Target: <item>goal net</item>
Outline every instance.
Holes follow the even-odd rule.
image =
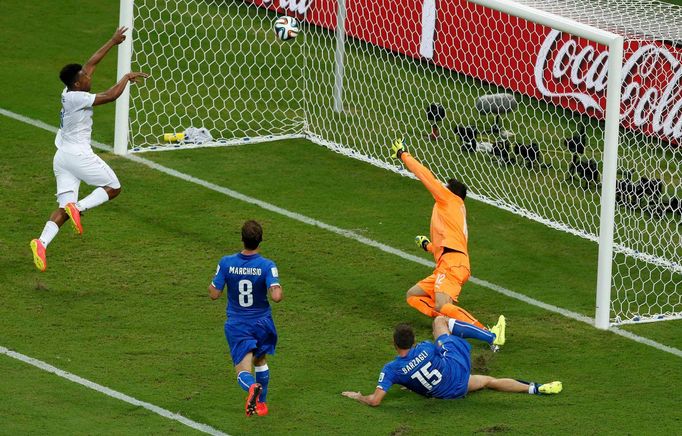
[[[474,198],[591,241],[598,242],[602,197],[608,48],[601,44],[461,0],[437,1],[347,0],[135,0],[132,69],[150,72],[154,79],[130,91],[129,151],[184,148],[200,145],[225,145],[303,136],[332,150],[405,174],[387,155],[386,146],[399,135],[405,137],[411,151],[443,181],[455,175],[467,184]],[[653,2],[575,1],[525,0],[527,4],[625,37],[611,284],[611,324],[682,318],[682,181],[680,172],[682,127],[682,34],[682,8]],[[279,41],[272,28],[275,17],[285,14],[297,17],[304,31],[292,41]],[[183,132],[190,128],[205,128],[213,138],[200,144],[188,142],[164,142],[163,133]]]
[[[282,139],[303,134],[305,116],[303,99],[305,84],[303,73],[303,37],[292,45],[277,40],[273,31],[274,14],[241,1],[163,0],[134,0],[134,33],[131,69],[149,72],[152,78],[143,86],[131,88],[129,134],[129,147],[134,151],[174,149],[203,145],[226,145],[251,141]],[[201,140],[199,144],[170,137],[171,141],[164,141],[164,135],[184,132],[189,128],[206,129],[213,140]]]

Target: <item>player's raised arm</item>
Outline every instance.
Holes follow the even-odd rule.
[[[83,71],[89,76],[92,76],[98,63],[102,60],[112,47],[121,43],[126,39],[125,32],[129,29],[126,27],[119,27],[115,32],[113,36],[99,49],[93,54],[83,67]]]
[[[342,392],[342,395],[373,407],[378,407],[386,394],[386,392],[380,388],[376,388],[374,393],[367,396],[363,395],[359,392],[348,391]]]
[[[127,74],[117,83],[109,89],[103,92],[97,93],[93,105],[95,106],[108,103],[116,100],[123,92],[128,83],[137,83],[137,78],[146,78],[150,76],[146,73],[138,72],[133,72]]]
[[[397,139],[392,145],[392,157],[396,158],[402,161],[407,167],[425,186],[431,193],[437,202],[444,202],[452,198],[452,193],[438,180],[435,177],[430,171],[407,152],[403,139]]]

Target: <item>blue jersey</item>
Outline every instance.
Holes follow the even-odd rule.
[[[250,319],[266,317],[272,315],[268,299],[268,290],[271,286],[279,284],[278,273],[275,263],[259,254],[247,255],[237,253],[230,256],[225,256],[220,261],[212,285],[221,292],[227,286],[228,293],[227,318],[246,318]]]
[[[441,335],[435,344],[429,341],[425,341],[418,344],[404,357],[399,356],[385,365],[380,374],[377,387],[387,392],[393,384],[399,384],[417,393],[428,397],[443,398],[458,398],[466,395],[470,370],[470,344],[461,338],[449,335]]]

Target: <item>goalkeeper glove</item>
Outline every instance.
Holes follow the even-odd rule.
[[[431,243],[430,239],[427,236],[419,235],[415,237],[415,243],[421,248],[425,251],[428,251],[427,247],[429,243]]]
[[[391,156],[397,159],[401,159],[401,157],[402,153],[406,152],[405,147],[404,140],[401,138],[395,140],[391,147],[392,152]]]

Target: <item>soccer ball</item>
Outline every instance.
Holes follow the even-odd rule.
[[[295,18],[287,16],[283,16],[278,18],[275,22],[274,29],[276,34],[279,39],[283,40],[287,40],[295,38],[299,32],[299,23]]]

